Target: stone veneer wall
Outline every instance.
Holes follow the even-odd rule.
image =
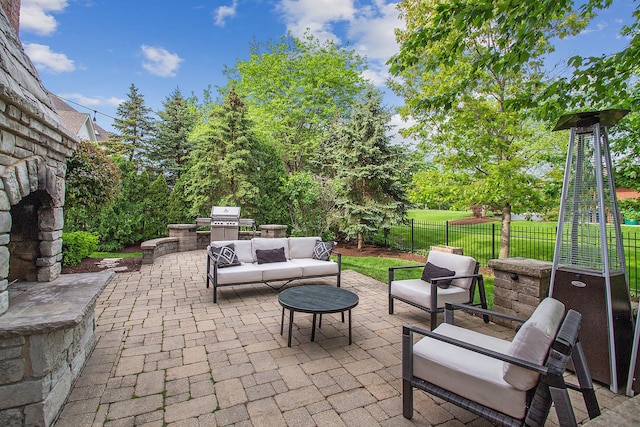
[[[7,18],[4,9],[0,8],[0,298],[0,315],[6,312],[10,303],[7,290],[10,255],[8,246],[12,222],[10,209],[31,193],[44,190],[50,197],[52,201],[38,213],[39,233],[39,255],[36,261],[38,282],[54,280],[61,272],[63,212],[65,189],[66,159],[71,155],[77,138],[65,128],[56,113],[46,90],[42,85],[35,69],[25,53],[14,29]],[[14,2],[2,3],[3,7]]]

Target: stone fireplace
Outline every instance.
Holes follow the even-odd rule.
[[[61,275],[63,214],[65,195],[66,162],[77,142],[76,137],[64,127],[29,58],[25,55],[18,37],[20,0],[0,0],[0,426],[50,426],[55,420],[96,341],[94,315],[96,299],[114,273]]]

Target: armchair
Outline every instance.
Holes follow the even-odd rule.
[[[453,325],[453,310],[457,304],[446,303],[445,322],[431,332],[408,325],[403,326],[402,347],[402,378],[403,416],[410,420],[413,415],[413,389],[417,388],[463,408],[498,425],[507,426],[543,426],[553,403],[561,426],[573,426],[577,424],[567,389],[571,388],[582,393],[590,419],[598,416],[600,411],[582,349],[578,337],[582,315],[571,309],[565,316],[563,303],[547,297],[538,307],[528,321],[469,306],[464,309],[517,321],[524,322],[511,342],[472,331]],[[566,384],[563,375],[569,359],[571,359],[580,385]],[[414,334],[424,335],[422,339],[414,344]]]

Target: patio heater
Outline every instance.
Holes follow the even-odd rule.
[[[617,393],[619,385],[624,382],[628,371],[633,331],[633,324],[620,225],[620,217],[613,179],[613,170],[606,129],[618,122],[628,110],[610,110],[569,114],[561,116],[553,130],[571,129],[560,207],[549,295],[563,302],[567,309],[573,309],[581,313],[583,317],[580,338],[592,379],[609,385],[612,392]]]

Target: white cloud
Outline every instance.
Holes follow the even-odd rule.
[[[86,96],[79,93],[63,93],[57,95],[64,99],[68,99],[76,102],[86,107],[103,106],[107,106],[116,107],[126,99],[114,97],[103,97],[99,96],[91,97]]]
[[[404,25],[399,19],[395,3],[388,4],[378,4],[375,9],[365,9],[351,24],[348,29],[348,34],[350,39],[356,41],[355,50],[371,59],[386,61],[394,54],[398,52],[398,46],[395,40],[395,29]]]
[[[388,134],[392,139],[393,144],[404,144],[412,146],[416,146],[417,142],[414,138],[405,138],[400,134],[400,130],[408,128],[416,124],[416,120],[412,118],[403,119],[399,114],[394,114],[391,118],[389,123],[392,127]]]
[[[235,17],[238,3],[237,0],[233,0],[232,5],[230,6],[221,6],[216,9],[214,15],[214,22],[216,26],[224,27],[225,23],[227,18]]]
[[[143,68],[152,74],[162,77],[172,77],[176,76],[176,72],[183,60],[176,54],[170,52],[163,48],[142,45],[141,48],[144,59],[143,64]]]
[[[23,0],[21,4],[20,17],[20,28],[24,31],[30,31],[45,36],[53,34],[57,28],[57,21],[49,12],[62,12],[68,5],[67,0]]]
[[[38,70],[53,73],[55,74],[65,72],[70,72],[75,70],[74,61],[70,59],[64,54],[51,51],[49,46],[35,43],[26,43],[24,46],[25,51]]]
[[[333,26],[337,23],[345,21],[348,22],[354,18],[356,11],[353,4],[353,0],[282,0],[277,8],[282,14],[288,29],[295,36],[299,37],[303,35],[307,29],[316,37],[322,40],[329,40],[340,41],[334,31]]]

